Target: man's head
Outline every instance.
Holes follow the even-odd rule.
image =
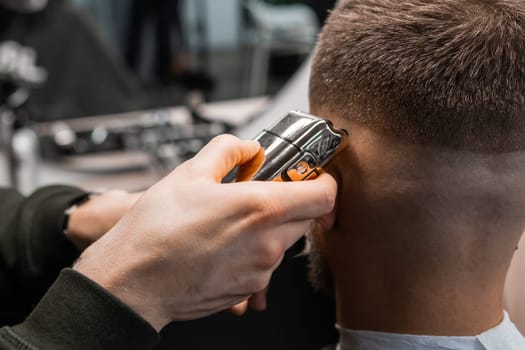
[[[460,1],[396,0],[358,0],[343,2],[333,13],[321,36],[314,63],[311,84],[311,104],[316,107],[393,135],[400,136],[414,142],[485,152],[505,152],[525,149],[525,119],[523,115],[525,108],[525,7],[523,1],[471,0]]]
[[[525,3],[521,1],[427,0],[349,0],[343,2],[332,14],[320,37],[313,65],[310,87],[311,110],[315,114],[333,120],[336,126],[347,128],[351,133],[349,149],[336,160],[332,170],[340,182],[340,192],[336,223],[333,231],[315,234],[317,247],[333,275],[338,308],[352,308],[354,316],[344,316],[343,325],[379,330],[450,334],[447,329],[456,327],[457,334],[480,330],[501,315],[501,290],[510,259],[525,225],[525,64]],[[428,323],[421,321],[423,315],[434,315],[445,303],[457,312],[456,322],[448,320],[439,327],[432,317],[427,317]],[[472,322],[465,326],[465,320],[479,312],[480,302],[484,303],[490,319],[479,317],[480,323]],[[393,323],[391,317],[394,313],[405,318]]]

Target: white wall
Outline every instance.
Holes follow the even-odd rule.
[[[186,17],[185,19],[188,29],[188,34],[194,36],[196,31],[196,12],[200,6],[205,6],[207,13],[206,17],[207,35],[208,42],[210,50],[218,50],[236,48],[239,46],[239,37],[241,28],[240,19],[240,13],[239,0],[186,0],[184,12]],[[190,42],[195,42],[195,40],[190,40]]]

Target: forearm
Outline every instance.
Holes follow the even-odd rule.
[[[54,280],[62,268],[72,264],[79,253],[63,234],[64,212],[71,203],[86,195],[82,190],[63,186],[55,186],[42,189],[27,198],[13,190],[8,189],[0,190],[0,296],[0,305],[2,312],[0,319],[0,324],[6,324],[18,321],[27,315],[31,307],[39,299]]]
[[[114,190],[91,196],[87,192],[67,186],[53,186],[40,189],[28,198],[11,189],[0,190],[0,306],[2,310],[0,317],[0,325],[17,323],[25,317],[55,279],[62,268],[71,266],[81,251],[105,234],[132,206],[140,195]]]
[[[60,276],[39,304],[24,323],[11,328],[6,327],[0,330],[0,349],[132,349],[143,350],[155,348],[159,341],[159,336],[151,326],[127,306],[95,283],[77,272],[67,269],[62,272]]]
[[[64,235],[65,210],[74,202],[87,195],[84,191],[72,187],[62,186],[51,186],[39,190],[27,198],[11,190],[3,190],[0,194],[0,212],[2,217],[0,229],[0,240],[1,254],[0,258],[3,264],[2,270],[12,275],[27,276],[45,275],[49,272],[58,273],[64,265],[70,264],[78,256],[78,252]]]

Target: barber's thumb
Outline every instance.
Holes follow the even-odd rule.
[[[261,146],[258,142],[251,140],[242,140],[232,135],[225,134],[216,137],[209,142],[191,161],[192,166],[190,168],[193,176],[205,176],[219,182],[235,167],[246,163],[253,159],[259,153]]]
[[[248,302],[250,309],[257,311],[262,311],[266,310],[267,306],[267,289],[264,290],[255,294],[251,296]]]
[[[266,310],[267,304],[267,289],[263,290],[263,291],[253,294],[249,299],[235,305],[228,310],[233,314],[237,316],[242,316],[247,312],[249,308],[255,311],[262,311]]]
[[[322,229],[326,231],[329,231],[333,229],[335,224],[336,218],[336,208],[335,205],[331,212],[315,220],[316,223],[319,224]]]

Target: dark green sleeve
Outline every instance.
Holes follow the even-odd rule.
[[[72,349],[78,350],[107,349],[146,350],[153,349],[159,344],[159,336],[150,325],[131,309],[98,285],[84,276],[71,269],[67,269],[62,272],[57,280],[25,322],[15,327],[0,329],[0,350],[22,349],[26,350],[41,349],[61,350]]]
[[[63,186],[51,186],[39,190],[27,198],[12,189],[0,189],[0,325],[14,324],[22,321],[57,277],[61,269],[72,264],[77,257],[78,253],[64,235],[63,228],[65,217],[64,212],[73,203],[88,195],[83,191],[75,188]]]

